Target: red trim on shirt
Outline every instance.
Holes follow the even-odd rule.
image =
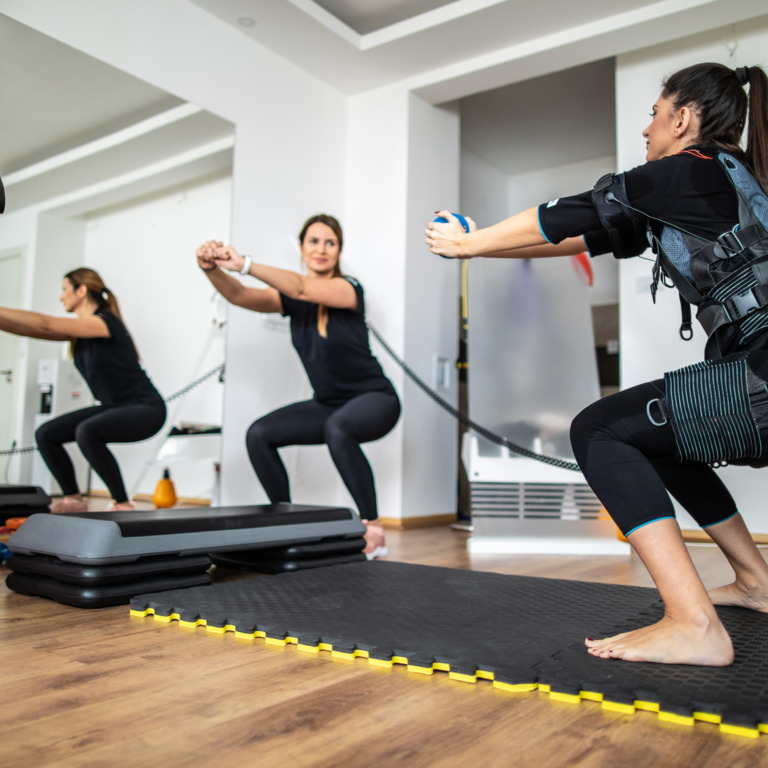
[[[694,149],[684,149],[686,150],[681,150],[678,154],[686,153],[691,155],[700,159],[712,160],[713,158],[702,153],[698,150]]]

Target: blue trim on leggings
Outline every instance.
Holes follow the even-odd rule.
[[[675,519],[674,515],[666,516],[655,519],[639,525],[624,534],[625,537],[629,537],[628,536],[641,528],[664,519]]]
[[[702,525],[702,528],[706,530],[706,529],[719,524],[727,521],[740,514],[738,510],[732,514],[721,520],[707,525]]]

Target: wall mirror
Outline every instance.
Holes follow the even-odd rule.
[[[0,218],[0,303],[60,315],[61,276],[82,264],[96,269],[118,298],[126,323],[135,339],[146,371],[167,399],[222,362],[226,309],[213,299],[211,286],[195,266],[194,247],[205,238],[229,238],[234,127],[230,122],[57,41],[0,14],[0,99],[4,106],[0,169],[7,195],[6,213]],[[29,483],[38,478],[34,452],[8,454],[10,447],[33,447],[35,422],[39,420],[41,407],[40,360],[67,359],[66,344],[23,339],[0,332],[0,452],[0,482]],[[167,431],[182,424],[214,428],[221,423],[222,387],[216,375],[168,405],[170,419],[161,435],[145,443],[115,447],[128,488],[137,493],[151,493],[162,471],[156,461],[180,462],[174,473],[179,496],[207,498],[213,496],[215,447],[204,448],[205,457],[190,456],[191,467],[164,446]],[[90,477],[91,488],[98,493],[100,480]],[[202,473],[197,463],[203,460],[208,468]]]

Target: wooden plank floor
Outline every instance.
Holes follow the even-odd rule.
[[[399,666],[389,669],[371,666],[364,660],[338,661],[325,652],[313,654],[251,640],[130,617],[127,606],[94,610],[77,609],[0,590],[2,729],[0,760],[4,768],[107,766],[366,766],[506,766],[546,768],[561,766],[738,767],[768,765],[768,734],[756,739],[721,734],[716,726],[704,723],[688,727],[661,722],[654,713],[620,714],[603,710],[596,702],[570,704],[553,701],[544,693],[513,694],[496,690],[486,681],[470,684],[451,680],[443,673],[422,677]],[[391,560],[517,574],[650,586],[648,578],[636,557],[468,556],[465,545],[467,534],[444,528],[387,533]],[[713,547],[694,546],[691,553],[709,587],[726,581],[731,573]]]

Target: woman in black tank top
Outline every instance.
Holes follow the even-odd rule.
[[[342,275],[339,260],[343,242],[341,227],[335,218],[321,213],[306,221],[298,237],[307,275],[256,263],[219,241],[207,241],[197,249],[197,262],[218,292],[233,304],[258,312],[279,313],[290,317],[292,342],[305,369],[315,394],[311,400],[290,404],[256,420],[247,431],[246,442],[249,459],[271,503],[291,501],[288,476],[277,449],[284,446],[325,444],[367,527],[365,553],[370,559],[386,554],[383,531],[378,516],[374,476],[360,444],[380,439],[394,427],[400,415],[400,401],[369,347],[362,286],[355,279]],[[247,287],[223,270],[252,276],[266,284],[265,288]]]
[[[79,268],[68,273],[63,279],[60,300],[65,310],[75,317],[61,318],[23,310],[0,308],[0,330],[32,338],[56,341],[69,341],[75,365],[87,383],[98,405],[69,412],[45,422],[35,431],[38,450],[60,487],[64,497],[53,507],[52,512],[83,512],[87,506],[78,487],[73,464],[64,447],[66,443],[76,442],[89,464],[104,482],[113,497],[108,508],[116,510],[134,509],[134,505],[128,498],[119,467],[107,444],[134,442],[150,438],[160,430],[165,420],[166,410],[164,402],[140,365],[136,348],[121,318],[116,298],[95,271],[88,268]]]

